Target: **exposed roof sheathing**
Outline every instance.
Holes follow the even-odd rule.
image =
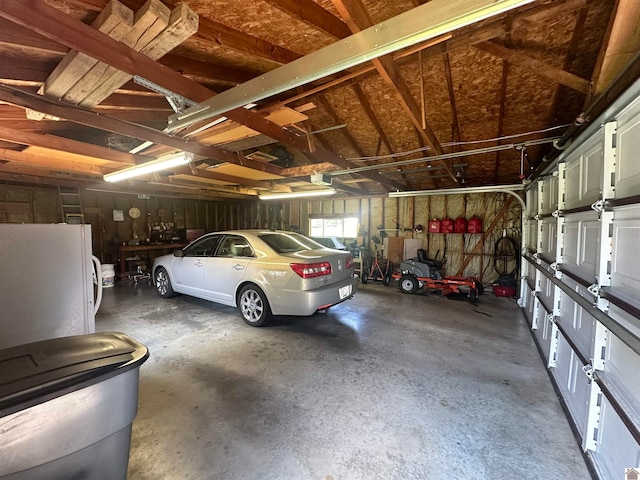
[[[197,161],[220,167],[207,170],[207,177],[193,177],[205,189],[209,184],[252,199],[265,186],[255,181],[277,181],[277,188],[299,189],[302,180],[310,187],[306,165],[317,164],[316,173],[344,172],[332,178],[344,194],[383,194],[395,188],[409,190],[454,187],[463,179],[466,186],[513,183],[530,173],[552,149],[551,143],[526,148],[527,157],[521,168],[521,149],[512,148],[466,156],[465,151],[558,136],[598,97],[590,86],[593,79],[607,83],[633,55],[637,39],[629,26],[640,21],[640,8],[633,2],[606,0],[543,0],[450,33],[445,39],[436,39],[419,54],[420,44],[394,54],[394,63],[426,123],[449,158],[442,163],[429,160],[434,155],[400,103],[397,92],[368,63],[263,100],[251,111],[190,138],[234,151],[233,162],[199,156]],[[344,0],[235,0],[188,0],[185,4],[199,16],[198,31],[156,61],[160,69],[162,64],[183,75],[180,85],[185,91],[199,92],[197,102],[334,43],[348,35],[347,19],[340,18]],[[29,152],[27,132],[50,133],[92,145],[114,148],[143,143],[124,125],[117,131],[106,131],[99,120],[81,125],[62,116],[60,121],[26,119],[25,111],[33,103],[28,96],[16,96],[8,88],[35,93],[68,52],[73,29],[80,23],[91,24],[107,4],[107,0],[4,0],[0,10],[0,125],[26,132],[24,141],[2,139],[0,146],[0,172],[29,171],[16,182],[27,183],[30,175],[39,183],[69,182],[69,169],[82,161],[68,159],[63,175],[57,175],[54,161],[48,166],[8,152]],[[164,97],[130,81],[94,108],[93,112],[162,130],[173,112]],[[350,5],[363,8],[374,24],[388,21],[422,3],[418,1],[351,0]],[[268,153],[281,143],[293,157],[293,165],[273,163],[267,172],[251,169],[250,153],[260,149]],[[109,161],[99,165],[93,160],[78,168],[75,180],[80,187],[102,183],[101,173],[123,168]],[[291,122],[269,124],[260,119],[279,107],[293,108],[311,102],[315,106]],[[55,7],[61,27],[37,32],[25,12],[46,13],[45,6]],[[139,153],[142,160],[176,148],[159,144]],[[142,0],[122,0],[123,6],[137,13],[146,2]],[[75,107],[63,99],[55,105],[71,112]],[[229,124],[252,134],[230,135]],[[122,187],[134,189],[148,180],[142,178]],[[173,180],[187,181],[190,175],[182,171]],[[179,2],[162,0],[173,11]],[[168,189],[170,171],[161,173]],[[355,174],[347,170],[359,167],[370,169]],[[459,172],[456,183],[447,169]],[[86,49],[97,48],[89,38]],[[210,91],[193,87],[197,81]],[[51,157],[64,160],[64,152]],[[22,9],[24,20],[16,19]]]

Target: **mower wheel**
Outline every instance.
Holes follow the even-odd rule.
[[[411,294],[415,293],[418,289],[418,281],[414,275],[408,274],[403,274],[399,282],[399,288],[402,292],[407,294]]]
[[[361,276],[361,281],[364,285],[365,284],[367,283],[369,278],[367,273],[365,272],[363,272]]]
[[[484,287],[482,283],[478,281],[476,284],[478,295],[483,295],[484,293]]]
[[[476,288],[471,288],[469,291],[469,299],[470,303],[474,304],[474,305],[478,303],[478,298],[479,290]]]
[[[384,286],[388,286],[389,285],[391,280],[391,276],[387,275],[386,274],[383,278],[383,284]]]

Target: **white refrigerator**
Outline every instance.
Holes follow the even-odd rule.
[[[102,297],[101,267],[97,258],[92,255],[90,225],[50,224],[0,224],[0,349],[46,339],[65,336],[95,333],[95,316]]]

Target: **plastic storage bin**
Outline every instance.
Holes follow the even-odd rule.
[[[122,333],[109,332],[58,338],[12,347],[0,351],[0,466],[0,478],[14,480],[40,479],[57,480],[67,479],[124,480],[127,474],[132,422],[137,412],[139,368],[149,355],[147,348]]]

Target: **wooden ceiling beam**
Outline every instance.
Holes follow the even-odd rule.
[[[234,85],[245,82],[256,76],[253,72],[230,67],[226,66],[222,67],[212,63],[200,61],[186,57],[173,54],[167,54],[158,60],[158,62],[184,75],[205,79],[212,82],[220,82]]]
[[[321,163],[287,168],[282,170],[281,175],[285,177],[297,177],[308,176],[315,173],[325,173],[330,172],[337,169],[336,165],[326,162],[328,163]]]
[[[324,108],[326,112],[329,116],[334,125],[339,125],[343,124],[342,120],[338,116],[336,111],[331,105],[328,100],[324,95],[321,94],[316,97],[320,105]],[[347,127],[340,129],[349,144],[356,152],[360,157],[364,157],[365,153],[351,133]]]
[[[121,120],[67,105],[57,101],[17,90],[10,87],[0,86],[0,100],[18,106],[31,109],[90,127],[147,141],[204,156],[219,161],[241,165],[254,169],[278,175],[282,168],[270,164],[246,159],[240,159],[234,153],[218,148],[184,140],[144,126],[130,123]]]
[[[211,90],[193,81],[137,52],[46,4],[35,0],[0,0],[0,16],[10,20],[63,43],[69,47],[90,55],[131,75],[139,75],[173,92],[198,102],[206,100],[214,94]],[[256,113],[243,108],[239,108],[224,114],[230,119],[247,126],[274,139],[311,155],[306,138],[284,129]],[[312,155],[322,161],[329,161],[344,168],[354,168],[353,164],[342,157],[324,149],[317,149]],[[376,176],[364,171],[361,175],[371,179],[390,189],[405,188],[401,183]]]
[[[210,19],[200,16],[200,23],[199,32],[193,37],[202,41],[240,52],[252,56],[266,59],[281,64],[287,63],[301,57],[301,55],[282,47],[263,40]],[[101,11],[106,5],[109,0],[70,0],[90,10]],[[136,12],[144,4],[144,0],[119,0],[124,4]],[[180,2],[171,0],[163,0],[162,2],[173,8]]]
[[[0,160],[5,160],[14,163],[26,165],[33,167],[40,168],[52,169],[66,172],[100,176],[112,170],[102,166],[61,159],[52,158],[46,155],[34,154],[12,150],[4,149],[0,149]]]
[[[11,51],[18,51],[30,54],[31,60],[18,58],[14,55],[10,56],[11,62],[2,62],[3,68],[0,75],[6,77],[5,66],[16,69],[12,62],[41,65],[37,70],[46,70],[43,80],[67,53],[69,48],[4,19],[0,19],[0,47],[5,46]],[[220,82],[235,85],[249,80],[254,77],[257,73],[227,66],[222,67],[209,63],[170,53],[160,58],[158,62],[184,75],[198,78],[208,83]]]
[[[507,80],[509,69],[509,63],[505,60],[502,61],[502,74],[500,88],[499,112],[498,119],[497,137],[499,138],[503,135],[504,121],[506,110],[506,104],[507,100],[506,96],[507,86]],[[493,180],[494,184],[498,184],[500,171],[500,156],[501,152],[497,151],[495,155],[494,171]],[[499,140],[497,144],[500,144]]]
[[[382,78],[395,93],[403,109],[423,140],[431,149],[434,156],[444,153],[440,143],[429,124],[422,118],[420,109],[408,85],[400,73],[395,63],[392,55],[384,55],[371,61]],[[374,25],[361,0],[332,0],[334,5],[353,33],[357,33]],[[457,183],[455,174],[447,162],[440,161],[451,177],[453,181]]]
[[[351,31],[346,24],[312,0],[266,0],[269,4],[294,17],[306,24],[323,32],[337,39],[341,39],[351,35]]]
[[[591,82],[578,76],[559,68],[550,65],[545,62],[521,53],[491,41],[478,43],[473,46],[498,58],[504,59],[513,65],[522,67],[528,69],[533,73],[544,77],[552,81],[566,86],[584,94],[588,94],[591,90]]]
[[[505,34],[509,30],[506,20],[501,19],[486,24],[482,27],[469,31],[455,32],[447,39],[443,40],[439,39],[409,48],[393,54],[393,58],[401,65],[405,62],[410,61],[413,54],[422,51],[424,59],[435,57],[454,50],[468,47],[481,42],[490,40]],[[512,22],[514,26],[519,22],[541,21],[550,18],[578,9],[593,2],[594,0],[557,0],[551,3],[532,8],[523,12],[513,15]],[[342,83],[352,80],[360,81],[370,77],[377,72],[373,66],[357,69],[319,85],[306,89],[284,100],[272,104],[262,110],[272,111],[296,101],[332,88],[340,87]]]
[[[66,186],[77,187],[82,187],[86,185],[87,180],[92,180],[88,177],[80,178],[75,178],[70,176],[70,174],[56,172],[42,169],[30,168],[24,165],[12,163],[8,163],[0,166],[0,180],[19,183],[26,183],[32,185]]]
[[[600,50],[592,78],[594,85],[594,96],[599,95],[608,87],[615,78],[632,60],[640,48],[640,30],[637,25],[640,18],[640,3],[636,0],[617,0],[609,23],[604,41]]]
[[[353,83],[351,86],[357,97],[362,108],[377,132],[380,139],[384,144],[389,154],[395,153],[386,134],[383,129],[378,119],[373,111],[369,102],[361,86],[357,83]]]
[[[175,174],[185,174],[234,184],[247,187],[266,189],[270,189],[272,185],[271,182],[260,181],[219,173],[203,168],[198,168],[198,166],[192,164],[175,170]]]
[[[5,141],[27,146],[29,145],[91,157],[98,159],[118,162],[122,164],[134,165],[140,163],[150,160],[150,158],[118,151],[96,145],[81,142],[51,135],[44,135],[33,132],[28,132],[4,126],[0,126],[0,139]]]
[[[460,141],[460,130],[454,89],[453,84],[453,80],[449,56],[449,52],[444,52],[443,59],[445,70],[445,75],[449,100],[451,106],[452,124],[452,141]]]

